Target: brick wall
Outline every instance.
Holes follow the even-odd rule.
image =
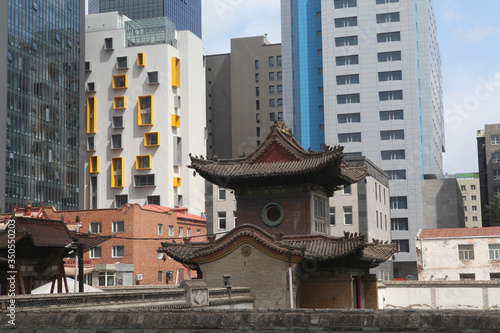
[[[102,244],[102,258],[89,258],[89,252],[85,253],[84,260],[90,260],[91,265],[102,264],[114,264],[118,262],[122,264],[134,264],[134,275],[143,273],[143,279],[139,284],[166,284],[165,272],[174,271],[174,279],[168,283],[174,283],[177,271],[182,270],[184,279],[189,278],[187,269],[181,264],[171,259],[160,260],[156,251],[161,244],[169,239],[179,237],[179,227],[183,227],[184,237],[186,236],[187,228],[191,229],[192,236],[206,235],[206,223],[177,218],[177,212],[164,213],[146,210],[135,204],[126,204],[119,208],[113,209],[79,210],[58,212],[50,209],[45,209],[49,219],[59,219],[63,216],[66,223],[73,223],[78,215],[81,219],[81,225],[80,232],[88,233],[91,222],[102,222],[102,232],[98,235],[109,236],[115,236]],[[125,254],[123,258],[112,258],[112,246],[124,246]],[[112,227],[113,221],[124,221],[124,232],[112,233]],[[163,235],[158,235],[158,224],[163,224]],[[174,236],[169,238],[169,226],[174,226]],[[162,272],[162,282],[158,281],[158,271]],[[205,237],[195,238],[196,241],[203,241]],[[155,240],[142,240],[138,238],[152,238]]]

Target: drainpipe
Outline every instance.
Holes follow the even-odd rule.
[[[291,259],[291,255],[290,248],[288,248],[288,255],[289,263],[288,261],[289,267],[288,266],[289,279],[289,283],[290,301],[290,308],[293,309],[294,309],[293,292],[293,285],[292,276]]]
[[[361,276],[359,275],[355,277],[356,287],[357,304],[357,308],[360,309],[362,309],[362,301],[361,284]]]

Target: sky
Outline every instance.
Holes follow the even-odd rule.
[[[444,172],[449,174],[471,172],[478,172],[476,135],[477,130],[484,129],[485,124],[500,123],[500,21],[497,16],[500,11],[500,0],[476,0],[472,6],[470,0],[433,0],[434,9],[436,18],[442,66],[446,151],[443,155]],[[228,53],[230,49],[230,38],[267,35],[271,43],[281,43],[280,0],[202,0],[203,30],[203,37],[206,54]]]

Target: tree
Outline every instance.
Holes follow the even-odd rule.
[[[486,210],[486,214],[489,219],[490,225],[491,226],[500,226],[500,196],[494,196],[492,200],[488,203],[490,204],[485,206]]]

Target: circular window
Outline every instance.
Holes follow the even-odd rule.
[[[264,223],[269,226],[273,227],[277,226],[283,221],[284,217],[284,211],[283,207],[279,204],[275,202],[272,202],[265,205],[261,212],[261,218]]]

